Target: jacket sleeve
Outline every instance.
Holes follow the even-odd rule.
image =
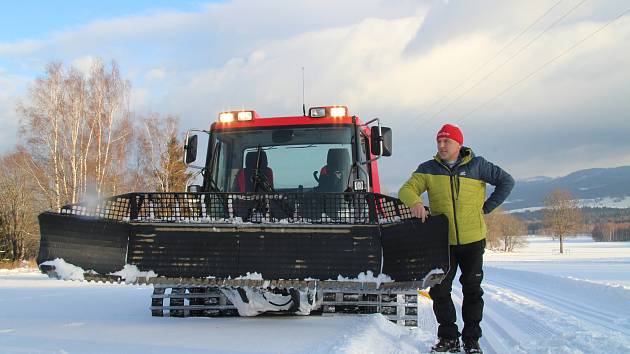
[[[487,214],[493,211],[497,207],[502,204],[509,195],[515,184],[515,182],[512,176],[499,167],[491,163],[480,157],[479,158],[481,159],[480,170],[481,179],[485,182],[495,186],[495,190],[484,203],[483,208],[483,212]]]
[[[413,173],[410,179],[405,182],[398,192],[398,196],[401,201],[408,207],[412,207],[419,202],[422,202],[421,194],[426,191],[426,180],[424,175],[420,173]]]

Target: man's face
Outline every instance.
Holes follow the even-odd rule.
[[[441,159],[445,161],[452,161],[456,160],[459,154],[461,146],[458,142],[449,138],[438,138],[437,141],[438,154]]]

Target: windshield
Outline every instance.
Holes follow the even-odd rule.
[[[341,192],[347,188],[353,159],[352,131],[350,126],[306,126],[302,127],[287,127],[259,128],[247,130],[220,130],[212,132],[212,158],[210,162],[213,178],[220,191],[242,192],[261,191],[266,189],[254,189],[254,180],[257,178],[275,190],[319,189],[319,191]]]

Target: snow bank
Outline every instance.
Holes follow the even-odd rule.
[[[350,330],[331,348],[325,348],[326,352],[337,353],[357,354],[374,353],[415,353],[428,351],[429,344],[433,335],[418,329],[413,330],[392,323],[382,315],[378,314],[371,315],[363,315],[363,317],[357,317],[354,328]]]
[[[55,260],[43,262],[40,266],[43,265],[54,266],[56,275],[59,279],[68,280],[84,280],[84,276],[85,270],[79,267],[72,264],[68,263],[64,260],[60,258],[56,258]]]
[[[433,301],[430,296],[428,289],[426,290],[419,290],[418,293],[419,295],[417,299],[417,314],[418,328],[420,328],[431,334],[437,333],[438,325],[433,310]]]
[[[82,281],[85,280],[84,276],[85,270],[66,261],[60,258],[56,258],[55,260],[43,262],[41,265],[54,266],[57,278],[64,280],[78,280]],[[134,265],[126,264],[122,270],[108,274],[111,275],[119,276],[127,282],[135,282],[138,277],[157,277],[157,274],[152,271],[141,271]],[[86,273],[92,273],[97,274],[97,273],[91,270]]]
[[[348,278],[341,276],[343,275],[338,275],[337,281],[358,282],[369,282],[376,283],[377,288],[383,283],[393,282],[392,278],[385,274],[381,273],[375,277],[373,272],[368,270],[366,273],[362,272],[358,274],[357,278]]]
[[[237,277],[234,279],[245,280],[263,280],[263,278],[262,274],[257,272],[252,272],[254,273],[247,272],[246,275]]]
[[[4,268],[0,268],[0,274],[15,274],[28,273],[26,274],[35,273],[39,273],[39,270],[35,268],[23,267],[19,267],[17,268],[8,269]]]
[[[126,264],[122,270],[112,273],[108,273],[111,275],[119,276],[127,282],[135,282],[138,277],[144,277],[146,278],[157,277],[156,273],[152,271],[141,271],[136,267],[138,266]]]
[[[424,277],[423,282],[423,284],[427,284],[427,281],[434,275],[442,275],[446,273],[445,271],[440,268],[437,268],[432,270]]]

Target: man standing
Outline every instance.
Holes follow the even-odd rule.
[[[444,280],[430,289],[430,295],[434,302],[433,308],[438,324],[438,343],[432,347],[432,352],[460,352],[460,344],[455,309],[451,296],[452,284],[458,265],[461,270],[460,282],[462,286],[463,297],[462,312],[464,326],[461,332],[465,353],[482,353],[478,341],[482,334],[480,323],[482,319],[483,305],[481,282],[483,277],[482,263],[485,246],[486,227],[482,214],[490,213],[506,199],[514,185],[514,180],[508,173],[479,156],[475,156],[470,148],[462,146],[464,141],[462,132],[456,125],[445,124],[437,134],[437,155],[432,159],[421,164],[399,191],[399,197],[411,210],[413,216],[425,221],[428,216],[420,195],[427,190],[432,214],[445,214],[449,221],[450,267]],[[496,186],[494,191],[486,201],[486,191],[486,183]]]

